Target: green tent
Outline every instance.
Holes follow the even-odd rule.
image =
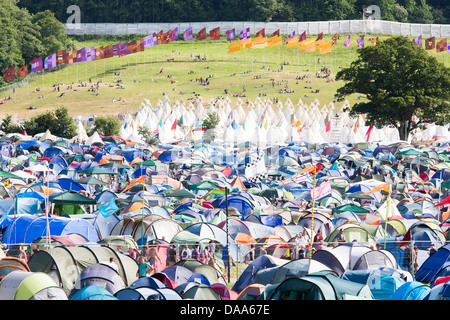
[[[196,198],[197,196],[197,195],[185,189],[179,189],[181,190],[177,190],[166,192],[165,196],[167,197],[171,197],[182,198],[182,199],[187,198]]]
[[[2,285],[0,288],[0,300],[68,300],[66,293],[60,288],[50,276],[44,273],[40,272],[16,271],[8,274],[2,281]]]
[[[193,184],[189,186],[190,190],[209,190],[214,189],[221,188],[220,186],[208,180],[207,181],[203,181],[199,183],[195,184]]]
[[[319,272],[307,275],[300,278],[288,278],[278,285],[272,285],[269,289],[270,293],[267,299],[270,300],[336,300],[359,299],[363,299],[374,300],[369,287],[369,286],[342,279],[328,272]]]
[[[57,204],[81,204],[90,205],[97,204],[96,200],[82,195],[74,191],[67,191],[62,193],[52,194],[49,198],[50,202]]]
[[[3,170],[0,170],[0,178],[11,178],[22,179],[21,177],[8,172]]]
[[[332,209],[332,213],[334,213],[338,214],[346,211],[350,211],[356,213],[370,213],[370,210],[363,208],[355,204],[351,203],[347,204],[345,204],[334,208]]]
[[[106,185],[110,184],[102,180],[96,178],[92,176],[91,176],[80,179],[72,181],[78,183],[82,184],[99,185]]]

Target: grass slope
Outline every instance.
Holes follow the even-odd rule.
[[[227,40],[178,41],[163,45],[159,45],[131,55],[68,65],[60,70],[51,72],[47,71],[30,77],[29,83],[13,92],[12,89],[2,91],[4,97],[12,97],[6,103],[0,106],[0,117],[9,114],[18,119],[29,118],[60,106],[66,106],[72,116],[85,115],[112,115],[137,111],[144,97],[154,104],[166,94],[172,102],[181,100],[188,101],[200,93],[205,103],[217,97],[225,97],[225,88],[233,103],[238,99],[232,95],[244,94],[252,102],[261,94],[263,98],[278,98],[283,104],[288,97],[296,105],[300,98],[304,103],[311,104],[317,98],[322,106],[334,101],[334,95],[343,82],[329,82],[324,78],[314,77],[323,66],[331,70],[333,78],[340,68],[349,66],[352,60],[356,58],[356,40],[360,35],[352,34],[352,48],[343,46],[346,35],[341,34],[337,45],[333,47],[333,52],[323,55],[318,52],[307,53],[283,46],[261,49],[247,49],[234,53],[227,54]],[[78,42],[76,48],[105,46],[114,43],[101,38],[97,40]],[[433,49],[430,54],[436,55],[440,61],[448,65],[448,53],[436,54]],[[211,76],[209,86],[202,85],[195,80]],[[101,81],[97,96],[89,90],[97,81]],[[366,35],[365,40],[366,46],[372,45],[368,40],[376,35]],[[347,98],[352,106],[358,96],[354,95]],[[287,88],[295,92],[280,94],[280,90]],[[116,83],[119,79],[124,89],[118,89]],[[296,77],[305,75],[310,77],[297,81]],[[112,102],[110,100],[124,98],[125,102]],[[59,93],[53,86],[57,83],[61,85]],[[337,108],[342,107],[342,102],[334,102]],[[86,84],[88,87],[78,87],[79,82]],[[378,35],[381,41],[389,36]],[[197,60],[197,54],[203,59],[206,55],[206,60]],[[32,105],[36,106],[34,110],[27,109]],[[331,35],[324,38],[331,41]],[[66,96],[59,97],[64,91]],[[39,86],[40,92],[34,92]],[[72,89],[67,89],[72,82]],[[310,92],[319,89],[318,93]],[[276,84],[272,88],[272,80]]]

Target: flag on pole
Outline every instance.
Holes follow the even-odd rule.
[[[197,40],[205,40],[206,38],[206,28],[203,28],[202,31],[201,29],[197,35]]]
[[[106,218],[110,216],[119,210],[119,207],[116,205],[114,196],[109,201],[105,202],[98,207],[98,211]]]
[[[190,27],[184,31],[183,34],[183,38],[185,41],[190,40],[194,39],[193,38],[193,31],[192,27]]]
[[[268,46],[268,39],[267,37],[259,36],[252,39],[252,48],[257,49],[264,48]]]
[[[316,41],[319,40],[323,39],[323,32],[321,32],[318,36],[316,40]]]
[[[250,32],[250,28],[249,27],[244,29],[243,29],[240,34],[240,39],[249,39],[251,36]]]
[[[170,30],[169,30],[163,34],[161,43],[163,44],[167,44],[171,42],[172,35],[172,31]]]
[[[413,39],[412,42],[416,44],[417,46],[422,47],[422,37],[420,34],[419,36]]]
[[[227,30],[226,33],[226,37],[227,41],[234,41],[236,38],[235,33],[235,29],[230,29],[232,30]]]
[[[265,28],[264,28],[260,30],[256,33],[256,37],[263,36],[261,37],[265,37]]]
[[[7,82],[8,81],[14,80],[16,78],[15,73],[15,66],[12,66],[3,71],[3,81]]]
[[[227,53],[230,53],[239,51],[243,49],[243,41],[241,40],[239,40],[235,42],[229,45],[228,44],[229,49]]]
[[[390,182],[386,182],[388,183],[381,184],[372,189],[371,191],[366,193],[362,193],[361,195],[368,195],[374,193],[378,191],[384,191],[388,193],[390,193]]]
[[[177,125],[177,119],[175,119],[171,128],[173,134],[175,134],[175,132]]]
[[[43,69],[43,64],[42,57],[38,57],[40,58],[36,58],[31,61],[31,72],[35,72],[40,71]]]
[[[161,31],[156,34],[157,42],[158,45],[162,43],[163,31],[164,30],[159,30]]]
[[[306,31],[304,31],[299,37],[299,42],[306,40]]]
[[[329,132],[331,129],[331,120],[330,120],[327,125],[326,128],[326,132]]]
[[[310,39],[306,39],[300,42],[299,41],[299,45],[298,50],[305,50],[311,46],[313,45],[315,49],[315,39],[313,38],[308,38]]]
[[[363,48],[364,46],[364,35],[361,35],[357,41],[358,44],[358,48]]]
[[[436,44],[436,52],[438,53],[442,52],[447,51],[447,38],[445,38],[441,40]]]
[[[319,53],[321,54],[325,54],[331,52],[332,52],[332,42],[327,42],[324,44],[319,46]]]
[[[273,47],[282,45],[282,39],[281,35],[277,35],[270,37],[268,40],[268,45],[269,47]]]
[[[294,37],[295,35],[295,30],[290,34],[288,35],[288,39],[290,39]]]
[[[320,186],[314,189],[313,187],[311,190],[311,196],[313,199],[313,193],[315,193],[315,197],[314,195],[315,200],[319,200],[330,194],[331,194],[332,190],[331,185],[329,180],[327,179],[320,184]]]
[[[102,47],[100,47],[95,49],[95,60],[99,60],[104,59],[104,48]]]
[[[217,27],[211,30],[210,31],[210,40],[220,40],[220,27]]]
[[[172,30],[171,35],[171,41],[177,41],[178,39],[178,27],[176,27],[176,28]]]
[[[29,66],[25,65],[23,66],[19,68],[18,67],[17,74],[17,78],[19,78],[24,77],[28,75],[28,67]]]
[[[290,38],[285,42],[287,42],[286,47],[287,48],[289,48],[294,47],[299,45],[298,39],[300,38],[298,36],[294,36]]]
[[[103,54],[104,58],[112,58],[113,56],[113,45],[108,45],[108,46],[104,48]]]
[[[95,60],[95,47],[93,46],[87,49],[86,50],[86,61],[91,61]]]
[[[374,126],[372,125],[370,125],[366,133],[366,140],[368,143],[370,136],[372,129],[373,131]]]
[[[350,47],[351,43],[350,44],[351,40],[350,42],[350,36],[349,34],[344,42],[344,46],[349,47]]]
[[[65,63],[65,59],[63,58],[65,58],[66,50],[62,50],[57,52],[57,57],[56,62],[57,64],[61,64]]]
[[[337,43],[337,33],[335,33],[332,38],[332,45],[336,45]]]
[[[280,35],[280,29],[276,30],[276,31],[272,33],[271,37],[278,36]]]
[[[377,37],[372,39],[371,38],[370,42],[375,45],[379,42],[379,38]]]
[[[425,40],[425,50],[430,50],[435,49],[435,37],[432,37]]]

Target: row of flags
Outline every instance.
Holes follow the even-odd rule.
[[[179,31],[177,26],[174,30],[162,31],[131,42],[113,44],[103,47],[96,48],[93,46],[89,48],[82,48],[78,50],[61,50],[45,58],[41,57],[31,60],[31,73],[53,68],[61,64],[69,64],[97,60],[136,53],[160,44],[167,44],[173,41],[179,41]],[[324,54],[332,52],[332,46],[337,45],[337,34],[334,34],[331,42],[323,39],[323,32],[318,35],[317,39],[306,37],[306,31],[299,35],[296,35],[295,31],[289,34],[288,39],[283,41],[279,28],[269,36],[266,36],[265,28],[258,31],[253,39],[251,36],[250,28],[244,28],[239,34],[239,40],[237,40],[235,29],[226,30],[226,41],[236,41],[229,45],[228,53],[236,52],[246,48],[260,48],[280,46],[284,44],[288,48],[296,47],[307,52],[312,52],[318,50],[320,54]],[[24,77],[28,75],[28,65],[24,65],[16,70],[15,65],[3,71],[3,79],[5,82]],[[446,51],[450,53],[450,41],[448,44],[446,38],[436,43],[435,37],[431,37],[424,40],[426,50],[436,49],[436,52],[442,52]],[[209,36],[210,40],[221,40],[220,26],[209,31]],[[183,41],[194,40],[193,28],[190,27],[183,32]],[[202,28],[196,36],[196,40],[206,40],[208,37],[206,28]],[[364,34],[357,39],[357,44],[358,48],[364,48]],[[418,46],[422,47],[422,35],[412,40]],[[351,45],[351,35],[348,35],[343,44],[349,48]],[[378,37],[369,40],[375,45],[378,41]]]

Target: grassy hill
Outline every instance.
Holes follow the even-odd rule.
[[[153,47],[131,55],[68,65],[60,70],[51,72],[47,71],[30,78],[28,84],[16,90],[3,90],[0,97],[11,97],[0,108],[0,117],[9,114],[19,119],[29,118],[60,106],[66,106],[72,116],[85,115],[109,115],[137,111],[144,98],[150,100],[153,105],[166,94],[171,101],[189,101],[200,94],[205,103],[218,97],[226,98],[225,89],[233,102],[237,100],[236,95],[245,94],[243,99],[254,101],[259,94],[263,98],[278,98],[283,104],[288,97],[296,105],[300,98],[304,103],[311,104],[317,98],[322,106],[334,101],[334,93],[344,83],[336,81],[330,82],[325,78],[316,77],[316,72],[320,72],[322,67],[328,68],[331,72],[333,79],[340,68],[349,66],[352,60],[356,58],[356,40],[359,35],[354,34],[352,38],[352,48],[343,47],[345,35],[341,35],[337,45],[333,47],[333,52],[323,55],[318,52],[307,53],[283,46],[261,49],[247,49],[234,53],[227,54],[227,40],[179,41]],[[77,48],[106,46],[115,43],[102,38],[89,41],[77,42]],[[448,65],[448,53],[436,54],[433,49],[430,54],[436,55],[440,61]],[[209,77],[209,85],[202,85],[197,79]],[[98,95],[90,90],[100,80]],[[366,46],[372,45],[368,40],[378,35],[365,35]],[[355,95],[348,98],[351,106],[359,96]],[[291,89],[294,93],[279,93],[285,89]],[[342,102],[334,102],[337,108],[342,107]],[[380,40],[389,36],[379,35]],[[60,92],[56,88],[56,84],[60,84]],[[29,106],[35,106],[34,110],[29,110]],[[35,92],[35,88],[40,88],[40,92]],[[80,87],[80,82],[87,86]],[[325,38],[331,41],[331,36]],[[295,78],[306,76],[299,80]],[[124,88],[120,90],[118,84]]]

